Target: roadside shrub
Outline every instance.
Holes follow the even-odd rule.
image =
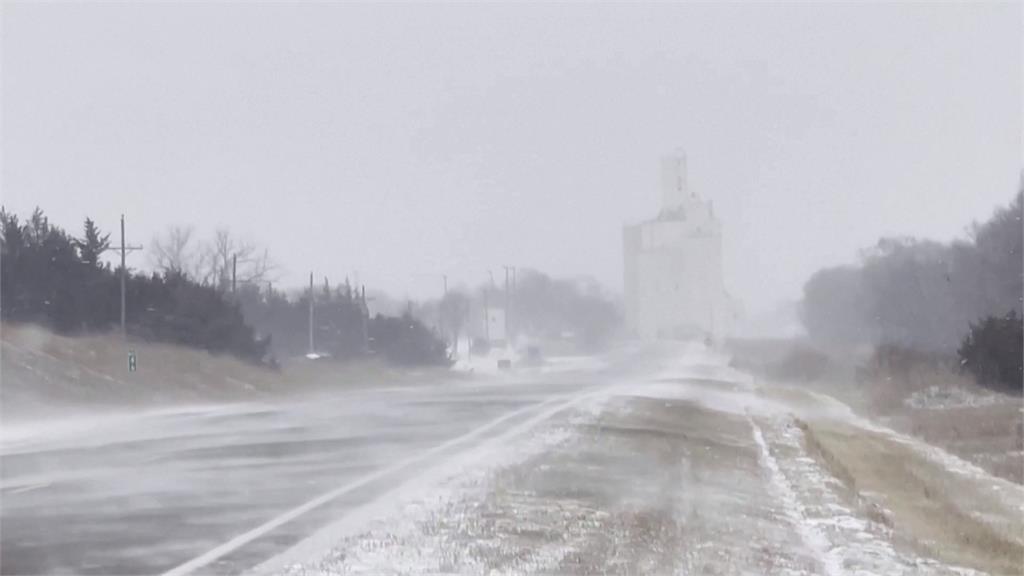
[[[866,375],[872,378],[896,379],[902,381],[910,380],[913,373],[923,368],[931,370],[951,369],[953,365],[953,360],[951,356],[935,352],[926,352],[919,349],[895,344],[882,344],[876,346],[867,364],[863,368]]]
[[[1024,385],[1024,323],[1015,310],[1002,317],[988,316],[979,323],[972,324],[958,351],[958,355],[962,369],[973,375],[981,384],[1003,390],[1021,393]]]
[[[402,317],[392,317],[376,315],[368,325],[372,351],[393,364],[408,366],[451,366],[452,360],[448,353],[446,343],[420,321],[407,312]]]

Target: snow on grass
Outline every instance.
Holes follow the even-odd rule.
[[[991,501],[998,503],[995,509],[1013,510],[1018,519],[1024,514],[1024,486],[999,477],[994,476],[981,468],[942,449],[919,440],[893,432],[893,439],[910,447],[930,461],[970,482],[972,486]],[[978,518],[987,521],[992,519],[976,511],[967,511]],[[1021,534],[1017,532],[1014,536],[1018,542],[1024,542]]]
[[[1018,515],[1024,514],[1024,486],[993,475],[978,466],[927,442],[899,432],[857,415],[844,404],[830,396],[815,392],[809,393],[827,406],[838,407],[843,409],[829,408],[830,415],[856,426],[882,435],[895,442],[905,445],[929,461],[965,479],[982,492],[1008,510],[1015,510]]]
[[[1001,395],[990,393],[979,394],[961,387],[947,387],[934,385],[922,390],[916,391],[904,400],[904,404],[908,407],[918,409],[935,410],[970,407],[981,407],[994,405],[1013,400]]]
[[[853,574],[860,575],[883,574],[940,574],[973,575],[981,573],[964,568],[953,567],[896,550],[892,543],[893,535],[889,527],[851,508],[841,497],[842,484],[815,459],[807,455],[804,445],[803,433],[789,417],[773,417],[762,426],[750,417],[750,422],[773,490],[785,504],[790,518],[805,542],[822,563],[824,573],[830,575]],[[878,509],[878,515],[884,517],[891,515],[885,509]]]
[[[980,467],[957,456],[939,447],[914,437],[899,432],[858,415],[847,405],[831,396],[816,391],[805,391],[807,395],[816,399],[820,406],[820,412],[809,416],[820,418],[826,416],[881,435],[892,441],[906,446],[927,460],[961,477],[1007,510],[1014,510],[1017,515],[1024,514],[1024,486],[993,475]]]

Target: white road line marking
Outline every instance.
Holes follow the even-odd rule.
[[[9,494],[16,494],[23,493],[42,488],[48,487],[52,484],[49,482],[41,482],[39,483],[31,484],[18,487],[12,488],[7,489]]]
[[[558,409],[541,412],[547,417],[585,398],[596,394],[558,396],[557,397],[512,411],[463,435],[447,441],[435,447],[376,471],[323,494],[280,515],[248,531],[235,537],[199,556],[165,572],[163,576],[183,576],[207,565],[281,526],[345,494],[409,466],[426,460],[444,451],[474,439],[505,422],[525,413],[561,402]]]
[[[392,501],[394,492],[402,493],[403,488],[415,484],[423,475],[410,479],[401,486],[389,492],[379,495],[371,502],[359,506],[346,512],[344,516],[281,553],[264,561],[247,572],[251,576],[280,573],[289,565],[304,559],[315,558],[324,554],[332,548],[346,528],[351,529],[353,516],[358,517],[361,513],[383,501]],[[496,436],[487,439],[467,450],[454,455],[449,461],[465,459],[474,460],[473,456],[480,451],[484,452],[530,430],[531,428],[574,405],[595,397],[607,396],[615,391],[615,387],[602,387],[598,390],[569,396],[562,396],[558,399],[570,398],[546,410],[543,410]],[[446,463],[439,463],[436,469],[428,470],[425,474],[429,485],[431,476],[439,468],[443,469]],[[535,406],[543,406],[546,402]]]

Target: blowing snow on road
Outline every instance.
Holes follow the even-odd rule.
[[[478,2],[365,0],[57,2],[2,0],[0,18],[0,576],[668,575],[1024,575],[1024,182],[1021,125],[1024,2],[562,1]]]
[[[592,574],[931,574],[1014,573],[1023,550],[1021,486],[994,478],[953,457],[862,420],[831,398],[794,389],[768,387],[728,366],[728,359],[694,344],[644,352],[646,369],[636,368],[636,351],[610,361],[428,385],[352,391],[288,406],[226,405],[138,414],[43,435],[10,429],[3,446],[4,573],[242,573],[302,575],[339,574]]]

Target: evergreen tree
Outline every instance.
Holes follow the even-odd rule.
[[[116,272],[99,265],[99,256],[109,244],[107,237],[87,218],[84,238],[75,240],[59,227],[51,225],[42,210],[37,208],[24,225],[15,216],[0,209],[0,234],[2,249],[0,256],[0,311],[5,320],[39,322],[66,334],[91,329],[109,329],[120,320],[119,278]],[[128,329],[130,334],[160,341],[168,341],[236,355],[249,360],[260,361],[264,359],[267,341],[257,337],[245,323],[236,304],[226,301],[214,288],[201,286],[180,274],[170,273],[150,277],[130,274],[127,281]]]
[[[101,256],[110,246],[109,238],[110,234],[102,234],[92,219],[86,217],[84,225],[84,235],[82,239],[75,241],[82,261],[87,265],[93,267],[99,266],[99,261]]]
[[[1004,389],[1018,394],[1024,391],[1024,335],[1024,322],[1014,309],[1002,317],[989,316],[977,323],[972,324],[958,351],[962,368],[976,377],[980,383]]]

